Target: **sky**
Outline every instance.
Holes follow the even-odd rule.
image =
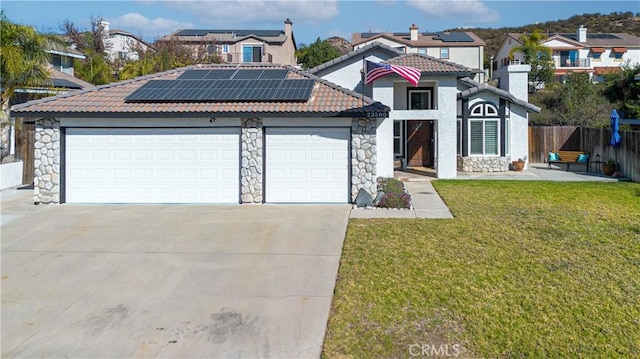
[[[3,0],[0,5],[6,17],[13,22],[33,26],[43,32],[60,32],[60,26],[67,19],[83,30],[89,30],[92,17],[101,17],[110,22],[111,29],[125,30],[140,36],[150,42],[179,29],[283,29],[285,19],[289,18],[293,23],[294,36],[298,45],[312,43],[319,37],[323,39],[333,36],[338,36],[351,41],[351,32],[408,32],[411,24],[416,24],[420,31],[432,32],[455,28],[479,27],[486,28],[514,27],[541,22],[563,19],[585,13],[640,12],[640,1],[628,1],[612,0],[595,1],[557,0],[553,1],[537,0],[518,1],[446,0],[371,0],[367,1],[315,0],[282,1],[276,0],[247,1],[243,0],[165,0],[59,1]]]

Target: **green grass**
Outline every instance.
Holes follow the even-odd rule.
[[[410,345],[428,345],[443,350],[456,344],[464,348],[461,357],[519,358],[524,357],[599,357],[603,358],[640,357],[640,185],[632,183],[573,183],[509,181],[451,181],[437,180],[434,185],[456,218],[452,220],[405,220],[399,219],[351,220],[348,226],[323,354],[325,358],[386,358],[411,357]]]

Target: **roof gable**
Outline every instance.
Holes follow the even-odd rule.
[[[541,108],[517,98],[509,92],[484,83],[481,84],[467,77],[459,79],[459,83],[469,88],[460,92],[457,94],[458,99],[462,99],[480,95],[484,92],[490,92],[510,102],[521,106],[530,112],[540,113]]]
[[[406,54],[395,57],[383,62],[394,65],[413,67],[419,69],[422,73],[433,74],[447,74],[464,76],[468,76],[474,71],[466,67],[452,62],[451,62],[435,58],[427,55],[415,53],[409,53],[411,54]]]
[[[402,52],[391,47],[385,44],[375,41],[348,53],[341,56],[337,58],[324,63],[309,70],[310,73],[315,74],[326,69],[328,69],[345,62],[355,57],[366,57],[367,55],[377,51],[381,51],[387,54],[391,57],[400,56]]]

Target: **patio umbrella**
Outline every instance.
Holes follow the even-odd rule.
[[[617,162],[617,151],[615,148],[620,146],[621,142],[621,138],[619,132],[619,116],[616,110],[614,109],[613,109],[610,117],[611,121],[612,137],[611,135],[610,143],[614,148],[615,156],[616,164]]]

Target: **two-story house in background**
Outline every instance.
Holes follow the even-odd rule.
[[[137,61],[139,58],[139,51],[144,52],[153,48],[151,45],[140,37],[127,31],[116,29],[110,29],[110,23],[103,19],[98,23],[103,29],[105,49],[111,61],[118,59],[126,61]]]
[[[223,29],[181,29],[159,39],[157,43],[168,42],[174,42],[191,47],[195,55],[202,48],[210,54],[215,53],[221,57],[223,62],[234,63],[269,63],[296,66],[295,52],[297,48],[292,29],[292,20],[286,19],[283,30],[245,30]]]
[[[484,51],[485,41],[472,32],[419,32],[418,25],[412,24],[407,32],[374,32],[352,33],[352,43],[355,50],[376,42],[384,44],[405,54],[416,53],[451,62],[464,66],[472,70],[471,78],[479,82],[485,82],[484,70]]]
[[[549,34],[546,39],[541,41],[541,45],[551,49],[556,78],[561,79],[570,72],[588,72],[594,82],[602,81],[603,75],[620,70],[623,65],[627,63],[631,65],[640,63],[640,38],[627,33],[589,33],[585,27],[580,26],[575,33],[567,33]],[[512,49],[522,45],[520,39],[523,34],[509,33],[505,38],[495,58],[495,68],[499,69],[509,65],[510,61],[524,61],[524,55],[520,52],[516,52],[510,56]]]

